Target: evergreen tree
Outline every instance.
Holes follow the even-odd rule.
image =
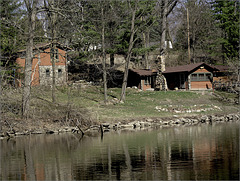
[[[224,0],[226,1],[219,0],[215,0],[212,4],[213,10],[218,26],[221,28],[222,32],[221,37],[218,39],[220,44],[222,45],[222,49],[223,63],[225,63],[225,58],[231,58],[229,59],[235,58],[239,56],[238,54],[239,48],[238,50],[239,44],[239,23],[240,25],[239,16],[240,4],[238,0]]]
[[[3,86],[9,83],[13,83],[13,77],[17,68],[17,65],[12,61],[11,61],[13,56],[17,51],[19,48],[23,48],[21,36],[21,32],[20,27],[16,26],[16,22],[20,21],[20,17],[22,16],[23,12],[20,8],[22,4],[18,1],[14,0],[0,0],[0,8],[1,18],[0,23],[1,21],[0,28],[0,65],[1,69],[0,73],[1,81],[1,85]]]
[[[13,53],[17,51],[17,50],[21,44],[20,38],[19,33],[20,35],[20,29],[15,26],[16,22],[20,21],[20,17],[21,17],[23,12],[20,7],[21,7],[22,3],[16,0],[0,0],[0,4],[1,22],[1,31],[0,44],[1,56],[4,57],[10,57]],[[5,61],[2,58],[1,61]]]

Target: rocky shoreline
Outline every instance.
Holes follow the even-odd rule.
[[[0,139],[13,138],[18,136],[36,134],[57,134],[69,132],[75,133],[79,133],[83,135],[91,136],[96,135],[100,135],[100,131],[102,134],[105,132],[120,130],[138,130],[152,128],[169,127],[179,125],[188,125],[207,124],[211,124],[215,122],[235,122],[240,121],[240,112],[236,113],[221,115],[215,115],[193,116],[189,116],[185,117],[181,116],[177,116],[162,118],[143,118],[129,119],[118,121],[113,121],[113,123],[104,123],[93,125],[86,129],[81,130],[80,126],[65,126],[48,128],[48,127],[37,129],[38,128],[21,131],[16,131],[13,129],[10,131],[1,131],[0,135]]]

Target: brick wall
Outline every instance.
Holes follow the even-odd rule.
[[[42,85],[51,85],[52,81],[52,67],[50,55],[50,48],[47,48],[44,53],[36,54],[34,57],[32,65],[32,81],[31,85],[33,86]],[[66,83],[67,78],[66,65],[66,58],[65,60],[66,53],[64,50],[58,49],[58,59],[56,62],[56,84],[62,84]],[[25,58],[20,57],[16,59],[16,62],[19,66],[24,67],[25,67]],[[50,71],[50,77],[47,77],[46,74],[46,69],[49,69]],[[61,76],[57,76],[59,75],[59,69],[61,69]],[[24,71],[24,69],[21,71],[23,71],[22,74]],[[21,82],[21,80],[18,81]]]
[[[147,85],[143,83],[146,81],[142,80],[141,79],[142,90],[145,91],[150,88],[151,88],[151,84],[147,84]]]
[[[202,82],[198,81],[198,82],[191,81],[191,90],[196,90],[207,89],[211,89],[212,87],[212,85],[210,81],[200,81]]]

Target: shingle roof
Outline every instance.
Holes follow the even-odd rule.
[[[169,73],[184,72],[190,72],[199,67],[204,65],[205,66],[206,66],[212,69],[217,69],[205,63],[201,62],[201,63],[190,64],[186,65],[171,67],[166,67],[166,70],[162,73],[166,74],[164,73]]]
[[[221,65],[216,65],[213,67],[217,69],[217,71],[221,71],[226,72],[224,71],[229,71],[229,66]]]
[[[154,70],[138,69],[130,69],[130,71],[134,72],[140,76],[150,76],[156,74],[156,71]]]

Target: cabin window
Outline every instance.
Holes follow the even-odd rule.
[[[59,78],[62,77],[62,69],[58,69],[58,76]]]
[[[197,74],[192,74],[191,77],[192,82],[193,81],[197,81],[198,79],[198,78]]]
[[[46,69],[46,77],[50,77],[50,70],[48,69]]]
[[[145,85],[150,85],[151,83],[151,77],[145,77],[144,82]]]
[[[195,73],[191,74],[191,81],[210,81],[212,77],[212,73]]]
[[[201,74],[198,74],[199,81],[204,81],[205,79],[204,73],[199,73]]]

